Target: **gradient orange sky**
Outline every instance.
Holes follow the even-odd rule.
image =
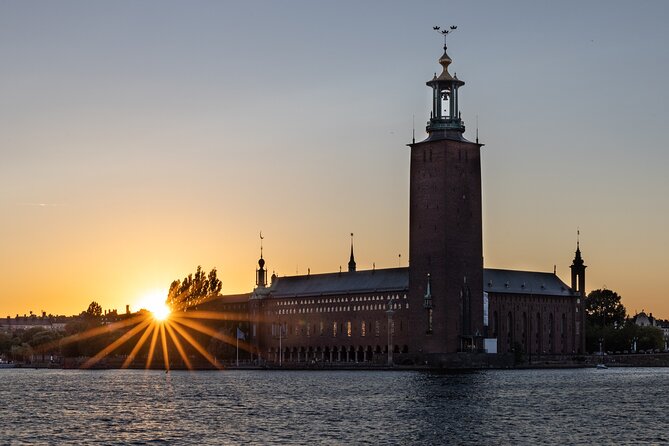
[[[75,314],[96,300],[106,309],[136,309],[140,299],[201,266],[218,269],[225,294],[252,290],[262,229],[268,269],[282,275],[336,271],[348,262],[349,232],[354,232],[357,269],[408,265],[408,148],[414,115],[418,140],[423,138],[430,102],[426,82],[437,69],[442,43],[431,26],[457,24],[459,30],[448,41],[453,71],[466,82],[459,95],[468,138],[474,141],[477,118],[483,150],[484,250],[486,267],[556,271],[566,282],[579,228],[589,290],[606,286],[620,293],[629,313],[644,310],[669,318],[663,275],[668,268],[669,179],[665,127],[669,119],[666,74],[669,70],[669,5],[665,2],[485,2],[187,2],[50,2],[17,1],[0,3],[0,104],[0,315],[34,313]]]

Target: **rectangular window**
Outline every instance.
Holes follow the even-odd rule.
[[[319,334],[322,336],[324,332],[324,325],[323,321],[320,321],[319,329]]]
[[[366,325],[365,321],[362,321],[361,326],[361,336],[365,337],[366,335]]]
[[[310,325],[308,322],[306,325],[306,336],[309,337],[310,337]]]
[[[333,328],[332,326],[333,330],[333,337],[336,337],[337,333],[337,322],[335,322],[337,321],[333,322]]]
[[[375,336],[378,337],[380,336],[380,321],[376,320],[378,321],[375,321]]]
[[[348,321],[347,324],[347,336],[350,337],[352,336],[352,326],[350,321]]]

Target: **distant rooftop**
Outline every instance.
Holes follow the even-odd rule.
[[[484,271],[484,291],[488,292],[522,294],[573,296],[574,294],[570,287],[560,280],[558,276],[552,273],[495,269],[490,269],[486,268]]]

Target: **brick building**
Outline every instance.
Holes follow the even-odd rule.
[[[235,302],[246,301],[247,317],[242,324],[254,355],[271,362],[391,362],[447,365],[456,358],[484,351],[501,354],[519,350],[527,354],[566,355],[584,352],[583,296],[585,288],[585,267],[578,246],[572,266],[572,282],[570,288],[553,273],[484,269],[482,253],[482,224],[480,144],[464,139],[465,127],[459,111],[459,90],[465,83],[449,73],[450,58],[445,50],[439,61],[443,71],[426,83],[432,90],[432,109],[427,127],[428,137],[423,141],[410,143],[409,267],[357,271],[352,242],[348,271],[331,273],[285,277],[272,276],[269,285],[262,250],[257,270],[256,287],[252,293],[232,298]],[[229,299],[222,295],[219,304]]]

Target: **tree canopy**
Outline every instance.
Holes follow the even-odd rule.
[[[85,313],[86,316],[91,318],[96,317],[100,317],[102,314],[102,309],[101,305],[94,301],[93,301],[89,304],[88,308]]]
[[[194,275],[190,274],[181,281],[177,280],[173,281],[169,289],[167,300],[167,304],[173,309],[177,311],[185,311],[219,294],[222,287],[222,283],[217,277],[217,272],[214,267],[208,274],[202,270],[200,265]]]
[[[624,324],[626,317],[626,310],[621,301],[621,297],[616,292],[606,289],[598,289],[590,292],[585,300],[585,308],[588,325],[601,327],[610,326],[616,326],[620,327]]]

